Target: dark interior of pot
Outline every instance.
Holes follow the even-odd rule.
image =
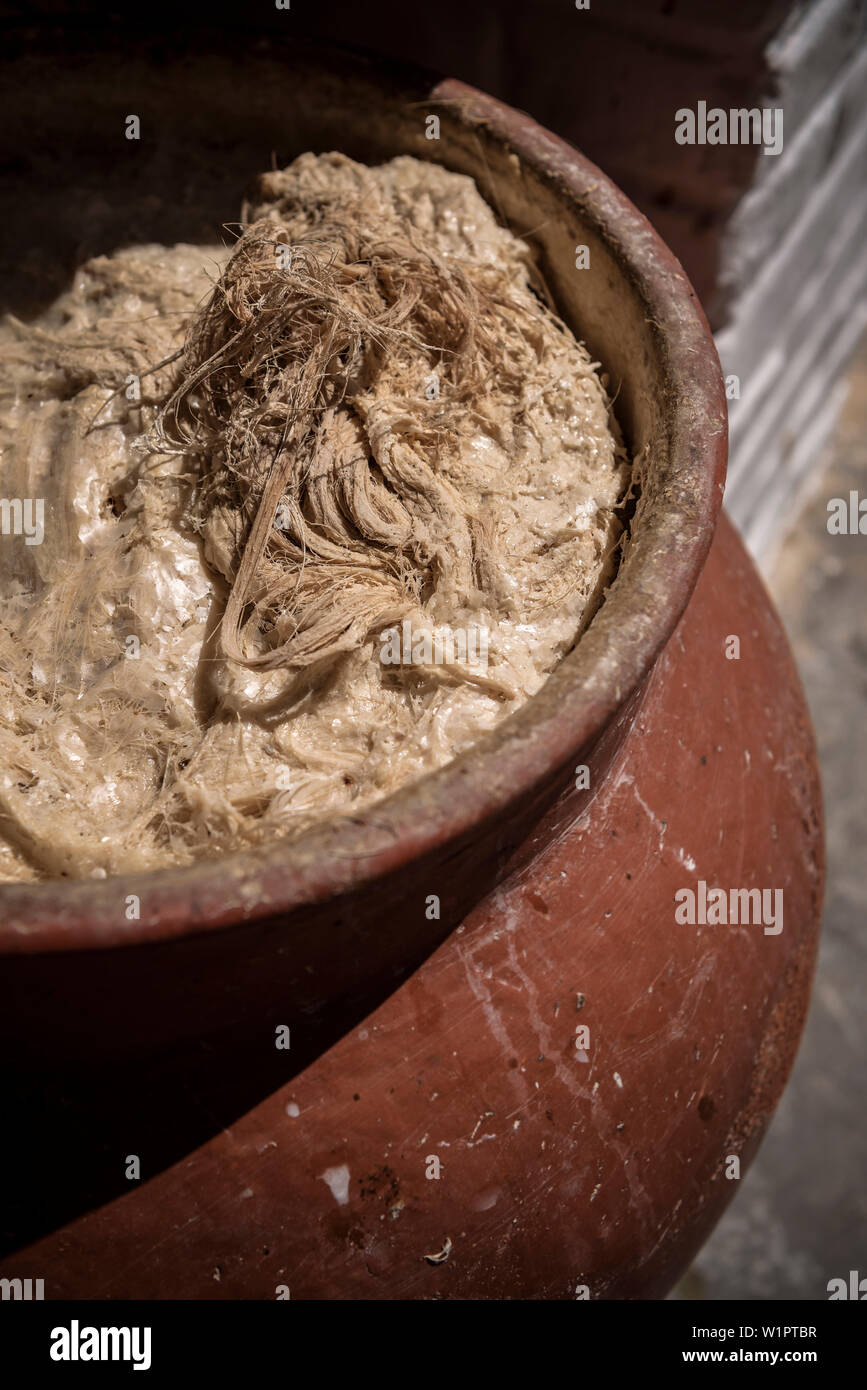
[[[605,725],[646,673],[685,607],[711,540],[724,472],[725,413],[715,356],[683,273],[640,216],[593,167],[527,120],[456,84],[346,56],[320,58],[301,48],[264,45],[241,62],[202,41],[175,49],[163,41],[133,58],[107,50],[77,54],[64,37],[42,36],[38,54],[22,39],[2,141],[6,179],[0,230],[4,310],[26,318],[40,311],[65,287],[75,266],[88,257],[139,242],[212,242],[222,225],[238,217],[244,189],[253,173],[284,165],[301,152],[337,150],[371,164],[405,152],[471,175],[504,224],[538,248],[542,271],[560,314],[608,373],[617,415],[641,482],[630,542],[617,580],[584,636],[537,696],[460,762],[470,761],[479,776],[464,780],[458,815],[453,766],[426,778],[438,791],[406,787],[371,819],[415,828],[414,851],[447,828],[463,833],[507,796],[529,796]],[[380,844],[364,814],[350,827],[314,829],[293,845],[276,847],[281,870],[301,898],[348,886],[352,873],[375,871]],[[252,853],[230,885],[222,885],[215,921],[230,922],[249,910],[251,877],[275,850]],[[194,883],[197,868],[155,875],[164,887],[150,896],[156,921],[173,892],[178,873]],[[9,905],[25,919],[43,888],[4,889]],[[313,869],[340,846],[340,883]],[[89,884],[86,901],[91,920],[99,917],[104,886]],[[141,141],[124,139],[124,119],[132,110],[141,117]],[[426,139],[425,117],[433,111],[441,117],[440,139]],[[587,246],[593,275],[576,268],[577,246]],[[77,885],[63,885],[75,916]],[[116,915],[116,892],[106,911]],[[50,66],[51,85],[39,79]]]

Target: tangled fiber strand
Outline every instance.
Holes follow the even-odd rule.
[[[438,468],[438,457],[454,437],[460,408],[483,397],[493,377],[517,383],[534,346],[521,335],[522,307],[494,268],[446,261],[399,229],[365,219],[363,205],[326,208],[315,225],[298,231],[271,218],[261,218],[244,231],[209,301],[189,328],[178,379],[157,417],[149,442],[155,452],[180,452],[201,459],[202,472],[190,519],[206,540],[206,552],[231,585],[220,631],[225,657],[251,668],[305,667],[361,646],[375,630],[437,599],[462,606],[496,589],[497,565],[490,538],[470,503]],[[438,372],[437,398],[428,400],[424,384]]]

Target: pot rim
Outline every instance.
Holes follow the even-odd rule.
[[[616,257],[651,322],[667,388],[665,408],[668,454],[664,488],[647,504],[614,583],[573,651],[562,660],[536,695],[460,757],[350,817],[314,826],[292,841],[280,840],[185,867],[116,875],[111,878],[0,884],[0,953],[15,954],[133,945],[217,930],[306,908],[366,886],[449,843],[461,844],[519,799],[529,799],[590,745],[647,676],[687,606],[710,547],[722,498],[727,455],[727,416],[721,371],[706,318],[679,262],[624,194],[588,159],[526,115],[461,82],[365,55],[365,77],[388,85],[427,82],[427,100],[448,105],[464,125],[503,144],[591,224]],[[140,918],[128,922],[124,908],[130,894],[140,900]],[[317,62],[328,71],[346,63],[345,50],[335,62],[318,51]]]

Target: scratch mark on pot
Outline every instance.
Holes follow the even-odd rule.
[[[635,798],[654,826],[658,827],[659,833],[658,848],[661,853],[664,846],[664,839],[667,828],[667,822],[654,813],[639,791],[634,778],[624,767],[620,772],[611,790],[616,792],[622,784],[630,787]]]
[[[491,990],[485,984],[474,959],[474,949],[487,945],[491,937],[487,936],[477,943],[456,945],[456,949],[465,973],[468,985],[481,1008],[490,1033],[499,1044],[505,1056],[515,1055],[516,1051],[498,1010],[495,1006]],[[510,1082],[524,1098],[527,1093],[526,1082],[521,1081],[519,1071],[510,1071]]]
[[[527,1023],[535,1035],[538,1053],[543,1054],[553,1063],[553,1077],[571,1098],[573,1117],[579,1105],[594,1102],[594,1124],[602,1124],[609,1133],[614,1130],[614,1120],[598,1093],[598,1082],[591,1083],[590,1075],[583,1082],[576,1076],[570,1046],[567,1057],[559,1044],[553,1044],[547,1009],[543,1011],[539,1004],[539,991],[523,964],[528,952],[521,944],[521,917],[506,888],[500,887],[492,896],[498,927],[457,946],[470,988],[482,1007],[489,1029],[507,1057],[526,1054],[529,1049],[513,1045],[491,989],[482,974],[490,968],[489,960],[483,966],[477,956],[495,941],[503,941],[510,966],[523,985]],[[637,1172],[629,1168],[627,1144],[622,1142],[610,1145],[621,1165],[628,1192],[628,1204],[643,1229],[647,1229],[654,1205]],[[513,1085],[519,1085],[522,1069],[508,1072]],[[661,826],[660,849],[667,825],[657,820],[645,806],[654,823]],[[550,1092],[552,1082],[546,1081],[546,1097]],[[533,942],[533,955],[538,954],[537,944]],[[534,1081],[534,1089],[540,1091],[540,1082]]]

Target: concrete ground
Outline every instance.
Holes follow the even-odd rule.
[[[867,925],[867,536],[829,535],[827,501],[854,491],[867,498],[867,342],[851,368],[848,400],[814,492],[805,503],[769,574],[769,586],[789,632],[814,720],[823,774],[828,854],[828,884],[818,971],[809,1017],[793,1074],[762,1148],[729,1211],[672,1297],[711,1300],[827,1299],[827,1281],[855,1270],[867,1277]]]

